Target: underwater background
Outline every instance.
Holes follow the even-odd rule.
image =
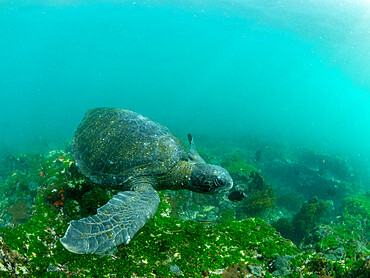
[[[307,261],[307,275],[331,275],[335,277],[367,277],[370,266],[369,254],[370,126],[370,3],[364,0],[324,1],[304,0],[271,1],[263,0],[105,1],[101,0],[71,1],[0,1],[0,209],[0,259],[0,270],[26,274],[52,272],[89,277],[91,273],[99,276],[114,272],[127,277],[215,276],[232,277],[232,265],[238,265],[248,273],[277,277],[304,272],[298,266]],[[139,266],[140,271],[114,265],[112,258],[105,258],[100,270],[83,270],[89,259],[69,255],[58,242],[70,220],[93,214],[97,207],[88,207],[93,201],[102,206],[114,191],[104,194],[79,175],[73,165],[70,144],[76,128],[87,110],[96,107],[118,107],[134,111],[166,126],[186,144],[188,132],[192,134],[202,156],[209,162],[224,166],[233,177],[235,186],[232,192],[210,198],[187,192],[161,192],[162,204],[154,220],[145,226],[140,237],[130,243],[128,252],[120,248],[117,256]],[[177,243],[189,236],[193,241],[195,232],[201,242],[230,233],[230,242],[225,242],[225,249],[208,242],[214,250],[223,249],[222,261],[192,261],[194,255],[185,256],[184,249],[171,250],[173,264],[166,263],[168,258],[152,263],[164,267],[154,271],[149,257],[134,257],[126,254],[161,254],[166,251],[140,249],[151,235],[151,229],[160,230],[167,238],[157,237],[156,245]],[[260,259],[244,241],[247,236],[265,242],[266,236],[283,247],[286,239],[293,241],[283,250],[264,248]],[[42,238],[43,231],[49,231],[43,248],[33,245],[27,227],[36,227],[39,222],[40,234],[35,233],[35,238]],[[271,268],[279,260],[278,256],[296,256],[287,271]],[[243,248],[237,255],[230,253],[231,238]],[[40,224],[45,213],[53,214],[57,222]],[[37,254],[51,254],[51,259],[31,262]],[[179,261],[172,254],[180,254],[189,261],[190,267]],[[250,228],[267,232],[253,236],[244,232]],[[68,209],[68,197],[78,205],[78,209]],[[88,189],[77,192],[77,185],[84,185]],[[171,218],[167,219],[160,216],[167,211]],[[342,260],[342,266],[330,263]],[[249,260],[253,265],[239,265]],[[106,269],[103,265],[112,265],[112,270]],[[308,254],[309,246],[316,250]],[[19,256],[8,250],[18,250]],[[248,254],[243,260],[239,253]],[[144,268],[141,261],[149,261]]]
[[[11,149],[40,149],[70,141],[76,127],[87,109],[102,106],[122,107],[147,116],[167,126],[178,136],[191,132],[197,137],[201,135],[229,140],[247,140],[251,136],[261,137],[278,142],[285,140],[297,144],[329,148],[369,158],[370,125],[370,108],[369,4],[365,1],[231,1],[0,1],[0,128],[2,152]]]

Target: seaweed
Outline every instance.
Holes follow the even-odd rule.
[[[369,266],[366,256],[352,255],[346,248],[346,255],[350,258],[337,263],[323,257],[326,250],[334,250],[344,243],[338,241],[338,235],[346,235],[350,232],[338,226],[334,237],[316,237],[322,247],[308,250],[300,250],[291,241],[284,238],[271,225],[257,217],[236,221],[232,209],[224,210],[224,221],[214,225],[182,220],[172,214],[171,192],[160,191],[161,202],[156,213],[136,235],[128,245],[121,244],[115,254],[106,256],[73,254],[68,251],[58,241],[64,234],[70,221],[94,213],[95,209],[109,199],[116,191],[112,188],[103,188],[94,184],[75,171],[75,167],[68,153],[60,152],[51,152],[41,163],[45,176],[40,178],[40,184],[35,198],[32,216],[29,220],[13,228],[0,228],[1,250],[0,268],[4,276],[22,274],[32,277],[46,276],[51,277],[105,277],[109,276],[128,277],[146,277],[150,276],[167,277],[179,276],[190,277],[212,276],[237,277],[230,274],[232,269],[237,271],[236,275],[247,273],[254,275],[261,273],[266,277],[274,277],[269,266],[277,257],[289,256],[290,277],[307,277],[311,275],[321,275],[325,270],[326,275],[351,275],[364,273]],[[314,215],[305,227],[309,227],[325,210],[324,204],[318,201],[306,205],[297,219],[301,219],[305,215]],[[260,184],[256,183],[253,190],[261,190]],[[343,211],[350,211],[349,207]]]

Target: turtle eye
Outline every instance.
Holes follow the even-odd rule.
[[[224,186],[225,184],[225,180],[221,177],[223,176],[218,176],[214,178],[214,183],[218,186]]]

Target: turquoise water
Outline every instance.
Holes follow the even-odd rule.
[[[222,138],[224,143],[230,140],[244,140],[251,137],[339,151],[367,158],[369,154],[370,128],[370,105],[369,4],[364,1],[286,1],[279,3],[268,1],[229,1],[0,1],[0,147],[2,152],[28,149],[44,151],[62,145],[73,137],[73,132],[87,109],[102,106],[123,107],[143,114],[167,126],[180,137],[191,131],[198,138]]]
[[[324,1],[304,0],[240,0],[126,1],[0,0],[0,273],[39,275],[54,271],[60,276],[171,277],[175,275],[215,277],[245,270],[277,277],[291,273],[296,276],[368,277],[365,268],[369,261],[370,167],[370,3],[365,0]],[[189,147],[186,134],[192,134],[201,156],[209,163],[225,167],[233,180],[234,188],[212,196],[184,190],[159,191],[161,201],[157,213],[155,201],[146,206],[147,215],[155,214],[138,232],[131,230],[127,245],[108,240],[111,247],[118,245],[119,251],[112,256],[103,257],[74,254],[66,250],[78,251],[72,233],[68,236],[69,223],[92,215],[123,188],[93,183],[78,171],[84,161],[74,163],[70,144],[77,126],[88,109],[104,106],[125,108],[139,113],[167,127]],[[146,223],[136,201],[144,191],[138,187],[130,196],[118,218],[108,217],[122,228],[133,219],[140,225]],[[103,157],[92,155],[84,158],[95,167],[105,159],[103,170],[89,171],[98,178],[115,162],[125,169],[117,160],[129,155],[125,153],[121,156],[108,148],[102,150]],[[164,178],[157,178],[173,189],[173,181],[186,180],[188,172],[178,177],[173,167]],[[80,227],[72,225],[85,241],[90,229],[84,219]],[[117,238],[109,223],[99,235]],[[192,172],[189,179],[195,184],[203,178]],[[147,188],[148,196],[157,199],[151,189]],[[135,179],[146,184],[146,176]],[[67,245],[62,246],[60,238],[66,238]],[[212,178],[218,186],[221,180]]]

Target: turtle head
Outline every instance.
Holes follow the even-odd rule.
[[[217,193],[225,191],[231,189],[233,185],[233,181],[230,175],[227,170],[219,166],[205,163],[200,163],[198,162],[193,165],[191,172],[191,177],[189,181],[188,189],[196,192],[203,193]]]

